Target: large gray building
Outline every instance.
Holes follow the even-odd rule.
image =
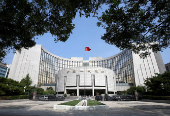
[[[150,50],[151,54],[145,59],[141,59],[138,54],[133,53],[131,50],[125,50],[118,54],[107,58],[97,57],[90,57],[89,60],[85,60],[81,57],[72,57],[69,59],[60,57],[53,54],[48,51],[40,45],[37,45],[33,47],[28,49],[21,49],[21,51],[16,51],[14,56],[9,75],[9,78],[19,81],[23,78],[29,73],[30,76],[33,82],[32,85],[40,86],[40,87],[44,88],[48,86],[52,86],[55,90],[57,92],[61,94],[67,93],[68,94],[74,93],[78,96],[83,94],[85,88],[86,92],[86,95],[90,95],[94,96],[98,93],[103,94],[107,93],[108,94],[116,94],[117,92],[127,90],[130,86],[134,85],[138,86],[139,85],[144,86],[144,80],[153,76],[157,73],[163,73],[165,70],[165,66],[162,59],[160,52],[155,53]]]
[[[170,62],[166,64],[165,63],[166,71],[170,71]]]
[[[0,63],[0,77],[6,77],[7,70],[8,68],[6,64],[2,63]]]

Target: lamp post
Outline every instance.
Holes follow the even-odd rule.
[[[145,86],[145,89],[147,93],[147,86]]]
[[[57,97],[58,95],[58,85],[59,77],[57,77]]]
[[[135,98],[137,102],[138,100],[138,93],[136,89],[135,91]]]
[[[164,84],[162,82],[161,85],[162,89],[164,89]]]
[[[26,85],[24,88],[24,94],[25,92]]]

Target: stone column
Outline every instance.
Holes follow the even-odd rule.
[[[67,76],[64,76],[64,94],[66,94],[66,82]]]
[[[79,96],[79,79],[80,75],[76,75],[77,85],[77,96]]]
[[[77,96],[79,96],[79,88],[77,86]]]
[[[66,83],[64,83],[64,94],[66,94]]]
[[[96,75],[92,75],[92,96],[94,96],[94,76]]]
[[[108,94],[108,87],[107,76],[105,76],[105,81],[106,85],[105,89],[105,93]]]

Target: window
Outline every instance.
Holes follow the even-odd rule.
[[[89,63],[83,63],[83,66],[89,66]]]
[[[167,66],[166,65],[166,70],[169,71],[169,67]]]

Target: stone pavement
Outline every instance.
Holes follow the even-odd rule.
[[[100,101],[103,103],[109,106],[109,110],[105,110],[87,111],[72,111],[58,110],[54,110],[53,107],[55,104],[59,104],[67,101],[41,101],[21,100],[0,100],[0,116],[67,116],[65,115],[74,116],[113,116],[111,115],[118,116],[170,116],[170,104],[164,103],[149,102],[141,101]]]

